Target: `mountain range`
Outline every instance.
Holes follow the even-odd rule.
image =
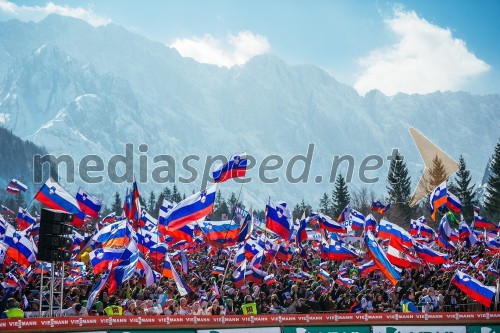
[[[160,154],[168,154],[176,159],[176,176],[190,175],[182,170],[182,159],[192,153],[201,159],[190,164],[201,173],[206,155],[228,155],[245,150],[260,162],[272,153],[283,157],[285,163],[280,172],[268,172],[269,176],[284,175],[287,161],[296,154],[306,155],[309,143],[315,144],[309,181],[305,184],[291,184],[283,180],[271,185],[254,179],[260,174],[255,168],[247,172],[254,180],[242,186],[231,181],[221,186],[223,194],[241,191],[241,197],[246,204],[263,205],[269,196],[294,203],[303,198],[315,206],[323,192],[331,192],[333,185],[328,182],[334,155],[353,155],[355,164],[351,188],[369,187],[382,195],[385,191],[388,163],[386,158],[395,147],[404,155],[415,185],[423,169],[422,161],[408,131],[409,127],[415,127],[456,160],[462,153],[476,182],[480,182],[486,164],[499,138],[500,118],[500,95],[475,95],[465,92],[439,92],[423,95],[398,94],[390,97],[374,90],[361,97],[352,87],[339,82],[329,73],[313,64],[291,65],[272,54],[257,56],[242,65],[229,68],[200,63],[182,56],[174,49],[131,32],[115,24],[95,28],[83,21],[53,14],[38,23],[25,23],[15,20],[0,22],[0,124],[18,136],[35,143],[54,155],[69,154],[75,160],[77,170],[82,157],[89,154],[99,155],[106,163],[113,154],[125,154],[125,144],[134,144],[134,173],[138,174],[139,156],[148,156],[148,182],[139,185],[141,191],[159,191],[167,184],[155,184],[150,177],[155,166],[153,157]],[[363,158],[375,154],[384,158],[384,164],[378,171],[368,172],[367,176],[381,178],[376,184],[362,184],[357,173]],[[110,203],[115,190],[123,191],[129,183],[111,184],[103,171],[103,184],[86,184],[86,189]],[[187,194],[200,188],[201,176],[196,181],[178,187]],[[82,183],[77,177],[76,182],[68,184],[63,172],[59,172],[63,183],[74,192]],[[139,152],[139,144],[147,144],[147,153]],[[324,180],[317,185],[314,180],[319,174]]]

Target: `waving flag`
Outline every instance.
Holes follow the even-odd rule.
[[[247,213],[243,210],[237,207],[236,206],[235,212],[235,216],[238,210],[241,210],[242,214],[241,223],[237,223],[240,225],[238,236],[236,242],[239,243],[243,242],[249,239],[250,236],[252,235],[254,223],[253,222],[253,211],[252,209]]]
[[[446,204],[448,199],[447,193],[446,182],[447,181],[445,181],[435,188],[433,192],[431,193],[430,198],[430,206],[431,216],[434,221],[436,220],[436,214],[439,208]]]
[[[115,222],[115,212],[113,212],[109,214],[105,217],[104,218],[101,223],[103,224],[107,224]]]
[[[389,203],[386,205],[382,204],[381,202],[377,200],[378,201],[373,201],[370,207],[370,210],[375,211],[383,215],[384,214],[390,209],[391,204]]]
[[[289,240],[291,233],[291,225],[290,221],[291,217],[290,211],[285,207],[274,202],[269,199],[268,203],[266,207],[266,228],[274,232],[285,240]]]
[[[447,194],[447,199],[446,206],[452,211],[456,213],[458,213],[461,211],[462,207],[461,201],[455,195],[448,191]]]
[[[172,278],[176,284],[178,290],[180,295],[182,296],[186,296],[187,295],[193,291],[191,287],[179,276],[172,264],[168,255],[166,256],[165,257],[165,261],[163,270],[162,275],[165,277]]]
[[[239,231],[239,226],[231,220],[225,221],[197,221],[198,225],[204,234],[206,238],[211,244],[216,245],[230,246],[235,244],[238,237]]]
[[[276,283],[276,279],[274,275],[275,274],[271,274],[264,277],[264,283],[269,286],[270,285],[274,284]]]
[[[16,189],[20,190],[18,191],[27,192],[25,191],[29,188],[27,186],[18,180],[16,179],[12,179],[9,184],[8,187]]]
[[[2,208],[6,215],[13,215],[16,213],[7,207],[3,205],[1,205]]]
[[[351,206],[347,205],[340,214],[337,219],[337,222],[340,223],[347,221],[349,217],[350,213],[350,207]]]
[[[96,275],[103,271],[107,269],[110,263],[117,261],[121,258],[123,254],[125,249],[121,248],[116,249],[110,248],[100,248],[92,251],[89,254],[90,261],[93,267],[93,271],[95,275]]]
[[[386,256],[377,242],[371,231],[367,231],[364,238],[368,252],[380,270],[393,285],[398,284],[396,283],[402,279],[400,274],[389,261]]]
[[[19,207],[19,209],[16,221],[17,221],[18,227],[20,230],[24,230],[35,224],[36,222],[35,218],[31,216],[27,210],[21,207]]]
[[[449,255],[434,250],[430,248],[425,246],[426,245],[415,244],[414,247],[416,253],[418,257],[422,259],[422,261],[429,264],[438,265],[442,264],[450,262],[449,261]]]
[[[378,268],[374,261],[372,260],[371,260],[367,262],[358,267],[357,267],[359,275],[363,277],[374,271]]]
[[[348,222],[350,223],[351,229],[356,230],[362,230],[364,226],[365,220],[365,216],[359,212],[353,209],[351,209],[349,216]]]
[[[159,231],[165,235],[168,224],[166,217],[168,213],[176,204],[177,203],[172,203],[166,199],[164,199],[160,208],[158,220],[158,225]]]
[[[304,218],[299,222],[299,226],[298,229],[296,233],[296,242],[298,247],[302,249],[302,244],[308,240],[308,235],[306,229],[307,223],[305,218]]]
[[[118,286],[120,286],[134,275],[137,265],[139,257],[139,252],[135,252],[130,258],[126,260],[121,261],[120,263],[113,267],[109,276],[108,294],[113,294],[117,290]]]
[[[328,272],[320,268],[318,272],[317,273],[317,278],[318,276],[321,280],[328,281],[330,277],[330,276]]]
[[[74,218],[71,224],[76,227],[82,227],[85,215],[80,209],[79,204],[75,198],[70,195],[67,191],[51,178],[49,178],[36,194],[34,198],[46,206],[51,209],[55,209],[60,210],[74,214]]]
[[[500,253],[500,241],[496,239],[489,239],[489,240],[485,242],[486,247],[493,253]]]
[[[420,260],[396,248],[389,244],[386,254],[387,259],[394,265],[405,268],[418,268],[421,264]]]
[[[322,259],[347,261],[348,260],[355,260],[358,258],[357,254],[342,245],[338,242],[332,239],[331,239],[324,243],[323,244],[321,257]]]
[[[94,219],[97,219],[99,215],[99,211],[100,211],[103,204],[102,201],[90,195],[81,187],[80,187],[77,193],[76,198],[79,204],[80,210],[85,214],[89,216]]]
[[[336,280],[335,279],[336,284],[346,286],[344,287],[350,288],[355,285],[354,280],[340,276],[338,276]]]
[[[137,239],[137,244],[139,251],[143,253],[143,254],[147,254],[153,246],[158,244],[164,241],[164,237],[155,232],[151,232],[140,228],[138,232],[136,233]]]
[[[329,232],[340,233],[344,234],[347,233],[347,229],[342,225],[335,221],[334,221],[329,217],[321,213],[318,213],[317,216],[319,223],[319,228],[325,230]]]
[[[34,246],[32,241],[24,236],[23,236],[21,232],[16,232],[14,228],[9,224],[7,224],[6,233],[5,231],[4,243],[9,246],[6,253],[6,258],[10,258],[22,266],[26,268],[27,267],[36,260]]]
[[[246,173],[247,163],[247,153],[239,153],[231,156],[228,162],[215,168],[213,172],[213,178],[216,183],[220,183],[232,178],[244,177]]]
[[[105,226],[96,234],[91,238],[94,242],[102,244],[102,247],[124,247],[129,241],[131,237],[132,233],[130,226],[126,220],[116,222]]]
[[[245,284],[245,280],[246,264],[246,260],[244,260],[233,273],[232,276],[232,281],[234,285],[238,288],[240,288]]]
[[[14,188],[14,187],[9,186],[6,188],[6,192],[12,194],[16,194],[16,195],[20,193],[20,190],[18,188]]]
[[[378,238],[382,238],[389,239],[391,244],[395,246],[401,250],[405,250],[404,247],[411,248],[412,246],[412,239],[410,234],[405,230],[397,225],[382,219],[379,224],[378,233]]]
[[[364,230],[365,234],[368,231],[372,231],[370,232],[375,233],[377,228],[377,222],[373,215],[371,214],[369,214],[365,219]]]
[[[491,286],[486,286],[476,279],[471,276],[464,273],[459,270],[457,270],[451,282],[468,296],[482,304],[487,308],[490,308],[492,300],[496,293],[496,288]]]
[[[496,225],[479,215],[478,213],[474,212],[474,228],[494,229],[496,229]]]
[[[166,231],[178,229],[192,222],[202,219],[211,213],[212,213],[216,190],[216,183],[203,191],[194,194],[182,201],[170,210],[168,212],[165,217],[165,225],[167,225]]]

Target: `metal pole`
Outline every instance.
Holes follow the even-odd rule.
[[[63,305],[64,293],[64,279],[65,273],[64,269],[65,267],[64,262],[62,262],[61,275],[61,284],[60,293],[61,291],[60,297],[59,312],[59,316],[62,316]]]
[[[39,307],[39,317],[42,317],[42,313],[43,297],[43,285],[44,267],[44,262],[42,261],[41,263],[42,267],[41,274],[40,285],[39,302],[40,302]]]
[[[53,260],[51,263],[51,276],[50,285],[49,304],[49,316],[52,317],[53,315],[53,306],[54,288],[54,283],[55,267],[55,263]]]

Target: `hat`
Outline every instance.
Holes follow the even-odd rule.
[[[99,308],[97,307],[104,304],[100,301],[96,301],[98,302],[95,302],[94,307],[97,308]]]
[[[29,302],[31,303],[35,303],[39,305],[40,303],[41,302],[37,299],[34,299]]]
[[[228,292],[229,295],[233,295],[235,293],[235,289],[233,288],[229,288],[227,292]]]
[[[309,290],[308,290],[305,295],[307,296],[305,297],[310,297],[308,296],[313,295],[313,292]]]

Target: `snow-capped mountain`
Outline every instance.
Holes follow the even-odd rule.
[[[269,196],[295,202],[303,198],[315,205],[322,193],[331,191],[329,180],[334,155],[353,155],[355,162],[352,187],[362,187],[358,172],[363,159],[373,153],[382,156],[385,164],[379,170],[365,173],[368,178],[380,177],[379,183],[366,185],[381,193],[385,192],[385,179],[388,168],[387,157],[395,147],[405,155],[415,185],[423,166],[407,128],[415,127],[454,158],[464,155],[475,181],[479,181],[486,163],[498,139],[500,124],[500,95],[476,96],[462,92],[438,92],[426,95],[399,94],[390,98],[375,90],[362,97],[351,87],[340,83],[325,71],[313,65],[290,66],[274,55],[257,56],[244,64],[230,69],[198,63],[191,59],[182,57],[173,49],[135,34],[113,24],[96,28],[76,19],[52,15],[38,23],[23,23],[16,21],[0,23],[0,73],[0,123],[18,135],[46,147],[53,155],[70,154],[77,164],[86,154],[98,154],[107,166],[108,159],[115,154],[125,154],[125,145],[132,142],[136,176],[141,174],[137,167],[140,156],[148,156],[148,182],[140,185],[140,189],[160,191],[164,185],[152,183],[152,170],[161,164],[154,164],[153,156],[163,154],[176,158],[176,178],[189,175],[182,166],[182,158],[192,154],[200,156],[200,161],[191,160],[190,164],[201,173],[207,155],[226,155],[245,150],[257,158],[258,163],[271,154],[280,154],[285,163],[280,172],[268,172],[267,177],[284,176],[288,160],[295,154],[305,155],[310,143],[315,144],[312,166],[307,184],[291,184],[282,179],[272,186],[255,180],[259,175],[258,167],[247,172],[254,180],[243,187],[242,198],[249,204],[263,204]],[[99,195],[109,202],[114,191],[125,188],[126,184],[114,185],[107,181],[107,172],[102,172],[104,184],[85,185],[88,191]],[[200,188],[201,174],[196,182],[178,186],[187,193]],[[240,185],[230,182],[221,186],[222,191],[239,191]],[[139,152],[139,144],[148,144],[147,154]],[[318,174],[324,178],[318,185],[314,181]],[[78,178],[69,188],[75,190],[79,182]],[[300,172],[298,161],[294,175]]]

